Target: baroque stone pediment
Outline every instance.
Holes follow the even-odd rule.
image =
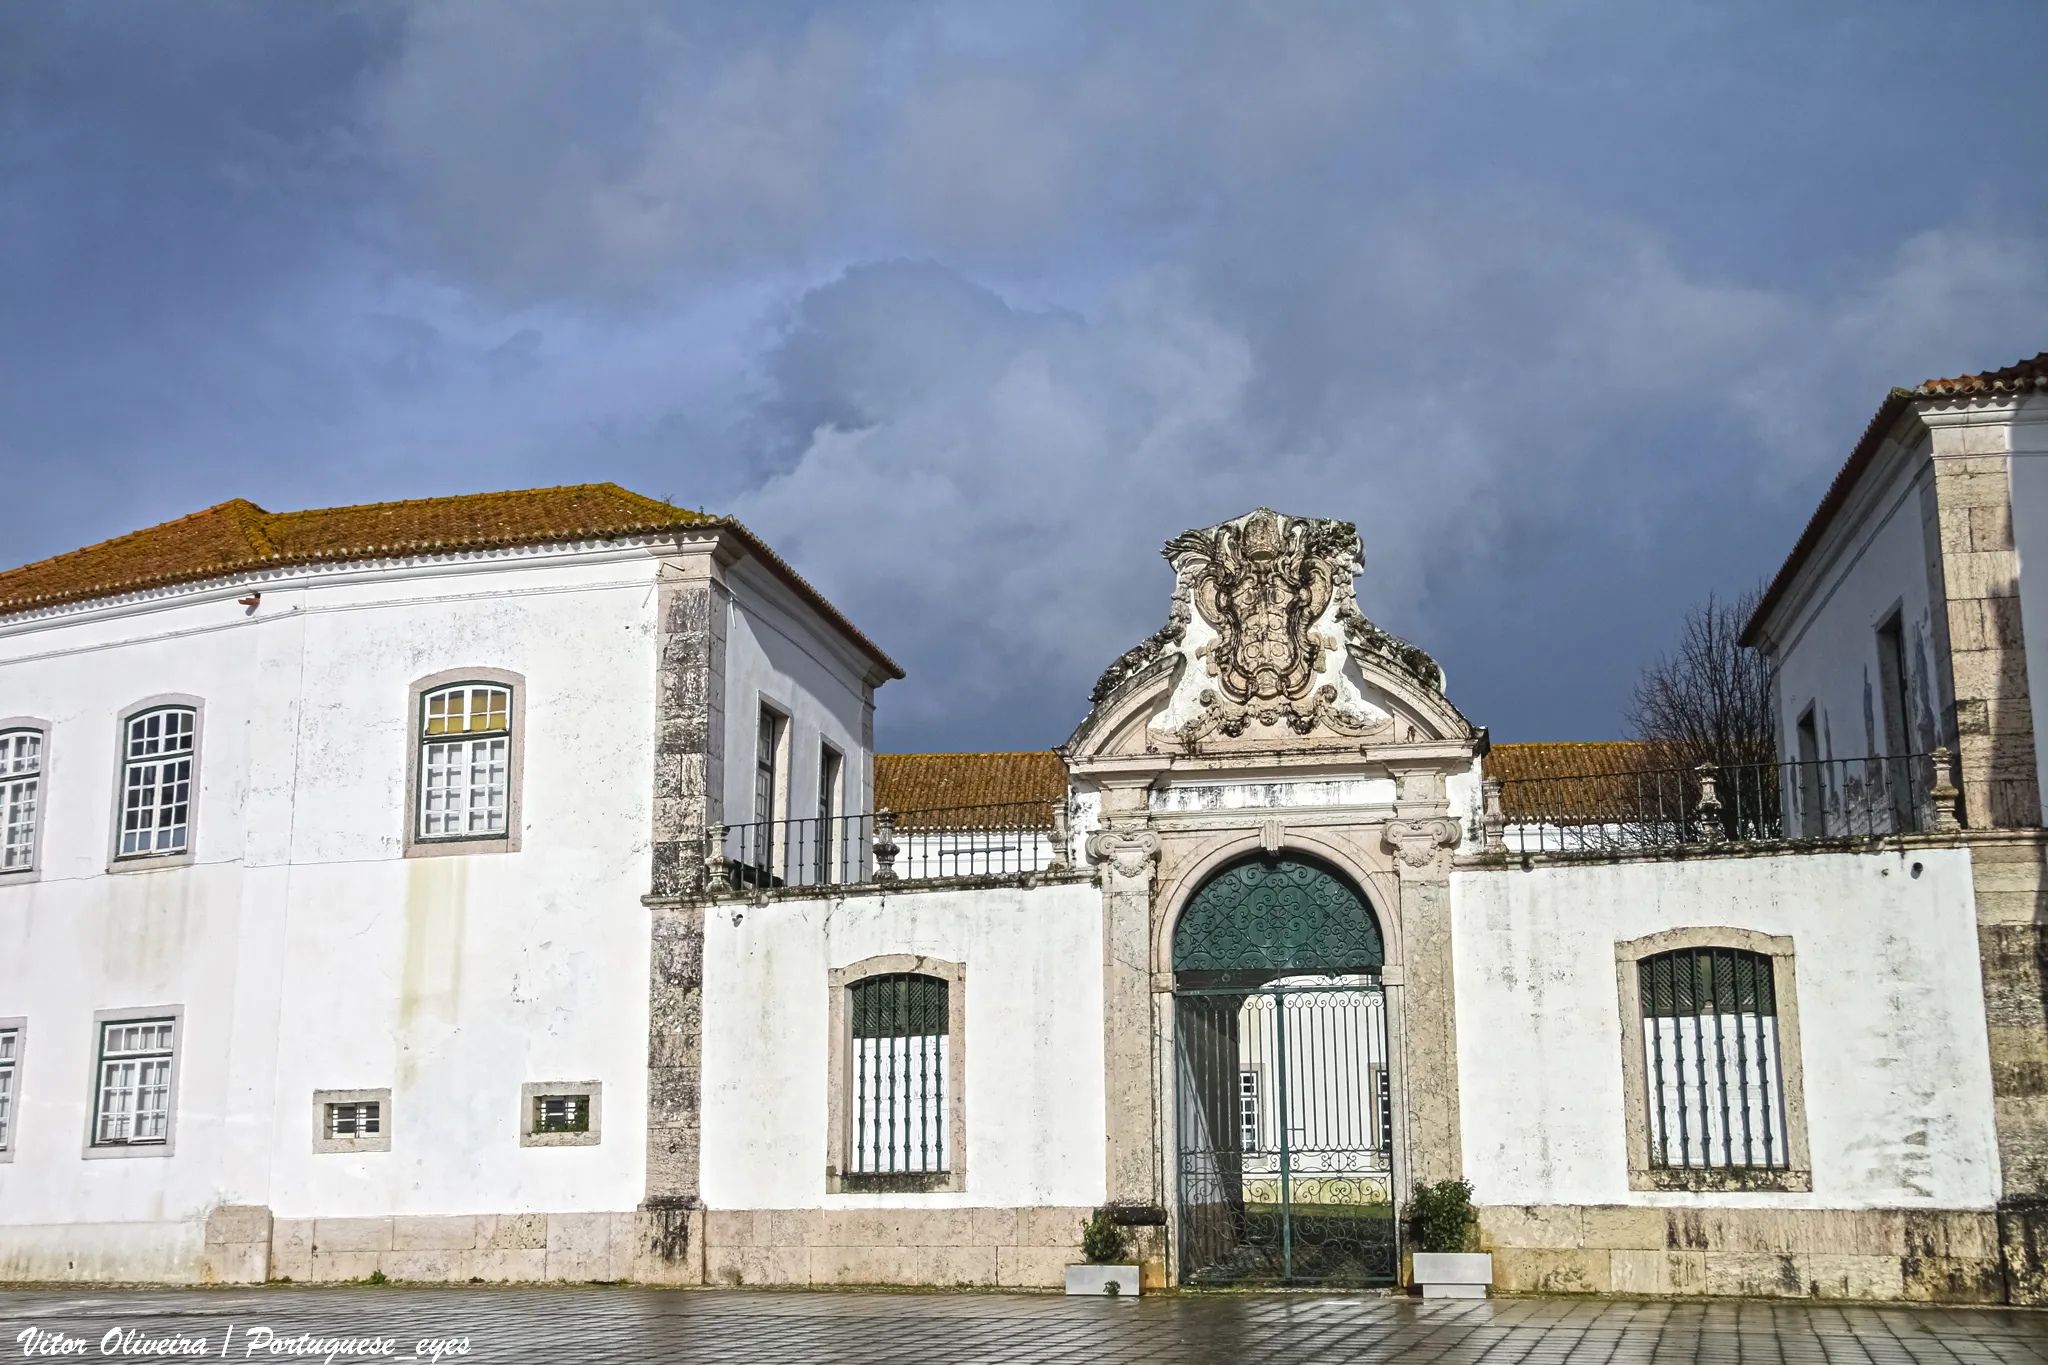
[[[1293,516],[1262,508],[1216,526],[1184,532],[1163,548],[1177,575],[1168,620],[1160,630],[1116,660],[1095,684],[1092,712],[1067,747],[1177,755],[1323,751],[1472,737],[1474,731],[1443,694],[1444,672],[1425,652],[1374,625],[1358,610],[1353,583],[1363,566],[1363,548],[1353,523]]]

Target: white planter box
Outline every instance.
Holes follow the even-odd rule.
[[[1135,1300],[1140,1294],[1139,1266],[1135,1265],[1088,1265],[1067,1265],[1065,1273],[1066,1294],[1116,1297]]]
[[[1491,1253],[1418,1253],[1412,1257],[1412,1279],[1423,1287],[1423,1297],[1457,1297],[1484,1298],[1493,1279]]]

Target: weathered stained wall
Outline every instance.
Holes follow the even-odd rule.
[[[652,663],[651,560],[644,552],[496,556],[399,575],[363,569],[268,585],[253,617],[225,590],[148,611],[99,611],[0,637],[0,710],[51,720],[40,880],[0,887],[0,1009],[29,1021],[15,1160],[0,1166],[0,1276],[178,1279],[203,1274],[203,1225],[217,1205],[271,1207],[284,1217],[633,1208],[640,1195],[644,1003],[610,983],[645,978]],[[466,665],[512,670],[526,678],[522,851],[474,857],[403,858],[406,778],[414,745],[407,687],[413,678]],[[107,873],[119,709],[158,692],[187,692],[205,700],[192,867]],[[81,1160],[88,1130],[96,1009],[182,1005],[173,1154]],[[523,1081],[602,1079],[608,1140],[595,1148],[523,1149],[516,1138]],[[313,1154],[313,1090],[390,1087],[390,1153]]]
[[[1970,850],[1925,848],[1891,852],[1695,858],[1453,874],[1466,1170],[1481,1205],[1481,1244],[1494,1253],[1497,1285],[1513,1291],[1773,1295],[1995,1302],[2004,1295],[1998,1231],[1999,1135],[1978,973],[1975,890]],[[1784,1193],[1631,1190],[1621,1069],[1642,1059],[1623,1056],[1614,944],[1689,925],[1729,927],[1792,937],[1812,1190]]]
[[[759,717],[764,704],[788,719],[786,766],[781,777],[789,798],[784,818],[808,819],[817,816],[822,748],[828,743],[843,759],[838,811],[845,815],[871,810],[871,687],[866,665],[843,642],[819,634],[787,587],[748,560],[727,573],[730,606],[724,644],[726,671],[724,710],[723,818],[730,824],[754,820]]]
[[[679,594],[657,582],[660,547],[586,546],[300,571],[266,581],[255,613],[236,603],[247,584],[180,590],[148,603],[106,604],[0,627],[0,713],[50,721],[40,874],[0,883],[0,1015],[27,1017],[15,1159],[0,1165],[0,1278],[192,1279],[261,1273],[273,1215],[283,1249],[316,1219],[337,1229],[333,1251],[446,1252],[469,1266],[527,1266],[543,1250],[549,1276],[630,1261],[643,1279],[700,1275],[702,1214],[639,1207],[649,1190],[649,1060],[650,884],[701,867],[701,824],[723,786],[716,750],[724,602],[698,601],[682,658],[662,625]],[[416,742],[407,686],[421,676],[469,666],[508,670],[524,678],[520,852],[405,858],[406,786]],[[166,691],[204,699],[193,866],[108,873],[119,709]],[[97,1009],[183,1007],[172,1153],[84,1160]],[[861,780],[866,698],[834,632],[787,605],[781,655],[748,664],[755,688],[776,691],[803,717],[820,657],[840,674],[822,705]],[[603,1085],[602,1141],[590,1146],[521,1147],[521,1084],[592,1081]],[[313,1153],[313,1090],[391,1088],[390,1152]],[[476,1233],[476,1218],[514,1220]]]
[[[1453,873],[1452,887],[1466,1170],[1485,1204],[1990,1209],[1997,1200],[1999,1169],[1977,958],[1970,854],[1961,848],[1896,852],[1705,858]],[[1810,1192],[1726,1194],[1630,1190],[1623,1099],[1622,1055],[1614,944],[1665,929],[1722,925],[1793,938],[1813,1188]]]
[[[1104,1200],[1101,927],[1100,892],[1080,883],[1021,888],[927,891],[712,906],[706,914],[703,1151],[703,1196],[710,1210],[895,1208],[924,1209],[1091,1207]],[[966,971],[965,1066],[966,1188],[963,1192],[826,1194],[829,1057],[827,972],[872,957],[901,952],[963,964]]]
[[[1924,754],[1954,738],[1948,717],[1945,602],[1938,559],[1939,529],[1928,453],[1931,443],[1923,431],[1905,447],[1888,446],[1836,533],[1824,543],[1773,630],[1779,667],[1779,744],[1787,760],[1801,757],[1797,724],[1811,706],[1820,759],[1848,759],[1889,752],[1876,630],[1897,609],[1903,629],[1909,713],[1906,731],[1908,751]]]
[[[2016,645],[2022,650],[2028,679],[2048,679],[2048,404],[2034,399],[2023,406],[2009,433],[2010,537],[2018,562],[2017,630],[2006,628],[1997,641],[2010,649]],[[2033,736],[2048,734],[2048,686],[2030,685],[2029,707]],[[2048,793],[2048,745],[2035,742],[2037,789]],[[2028,622],[2040,624],[2029,632],[2024,625]]]

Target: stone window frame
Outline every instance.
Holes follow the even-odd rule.
[[[122,709],[116,717],[107,871],[117,873],[141,872],[191,865],[196,859],[203,804],[203,782],[205,773],[206,707],[204,699],[192,694],[164,693],[143,698]],[[128,728],[131,721],[148,712],[176,708],[193,711],[190,791],[186,828],[186,847],[180,851],[125,854],[121,851],[128,762]]]
[[[0,1032],[12,1032],[15,1038],[14,1055],[11,1062],[12,1083],[9,1095],[8,1127],[4,1143],[0,1141],[0,1164],[13,1163],[18,1146],[23,1108],[23,1081],[28,1033],[28,1021],[25,1015],[0,1017]]]
[[[32,716],[0,717],[0,737],[26,732],[39,736],[39,763],[36,775],[35,822],[30,841],[30,860],[26,867],[11,869],[0,868],[0,886],[19,884],[40,880],[43,868],[43,843],[48,811],[53,727],[48,720]],[[5,819],[4,806],[0,806],[0,821]],[[8,780],[0,776],[0,783]]]
[[[1796,988],[1794,938],[1726,926],[1674,928],[1614,943],[1619,1004],[1629,1190],[1636,1191],[1708,1191],[1809,1192],[1813,1189],[1803,1084],[1803,1053]],[[1640,985],[1640,961],[1668,951],[1720,947],[1769,957],[1777,1014],[1779,1060],[1789,1163],[1786,1169],[1750,1170],[1654,1167],[1650,1162],[1648,1081],[1644,1066],[1644,1040]]]
[[[315,1090],[312,1097],[312,1150],[314,1154],[336,1154],[390,1152],[394,1122],[391,1088]],[[326,1132],[327,1110],[329,1105],[375,1103],[379,1105],[379,1131],[376,1135],[341,1138],[329,1137]]]
[[[444,670],[413,680],[408,689],[405,736],[407,744],[405,798],[402,816],[403,857],[410,858],[515,853],[521,851],[523,830],[523,770],[527,736],[525,723],[526,677],[518,672],[492,667],[469,667]],[[464,682],[506,687],[510,694],[506,829],[503,837],[482,836],[428,837],[420,836],[420,787],[425,756],[424,711],[427,694]]]
[[[521,1147],[561,1147],[601,1145],[602,1123],[602,1082],[581,1081],[528,1082],[521,1085],[519,1130]],[[584,1132],[541,1132],[536,1127],[536,1102],[544,1096],[586,1094],[588,1105],[588,1129]]]
[[[871,957],[828,971],[830,1055],[828,1078],[828,1118],[826,1188],[828,1195],[917,1192],[964,1192],[966,1188],[967,1152],[965,1110],[965,1006],[967,970],[963,963],[913,954],[888,954]],[[942,980],[947,984],[948,1019],[947,1112],[948,1168],[945,1172],[853,1177],[850,1185],[846,1167],[852,1142],[853,1050],[850,1002],[853,987],[871,978],[912,972]]]
[[[88,1051],[88,1088],[85,1110],[86,1124],[82,1157],[88,1159],[170,1158],[176,1156],[182,1063],[188,1049],[185,1008],[181,1003],[161,1006],[98,1010],[93,1015],[91,1041]],[[161,1143],[102,1143],[98,1141],[104,1037],[106,1025],[165,1020],[174,1024],[165,1138]]]

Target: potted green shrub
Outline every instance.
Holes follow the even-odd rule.
[[[1126,1260],[1128,1251],[1125,1233],[1105,1209],[1098,1209],[1082,1227],[1082,1251],[1088,1263],[1066,1267],[1066,1294],[1136,1298],[1140,1291],[1139,1266]]]
[[[1469,1251],[1473,1224],[1471,1184],[1462,1180],[1447,1180],[1415,1187],[1407,1209],[1407,1221],[1414,1248],[1411,1279],[1421,1286],[1424,1297],[1485,1297],[1493,1278],[1490,1253]]]

